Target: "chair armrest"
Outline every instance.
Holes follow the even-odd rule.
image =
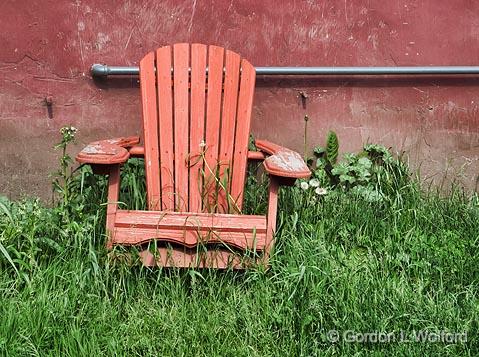
[[[257,161],[263,161],[266,157],[264,153],[260,151],[248,151],[248,160]]]
[[[118,164],[126,162],[130,156],[128,148],[139,143],[140,140],[138,136],[132,136],[130,137],[123,137],[92,142],[84,148],[81,152],[77,154],[76,159],[80,163],[96,165],[105,165]]]
[[[270,155],[263,162],[265,169],[270,175],[281,177],[294,179],[301,178],[308,178],[311,176],[311,172],[301,156],[296,152],[265,140],[256,140],[255,144],[258,149]]]
[[[142,146],[136,145],[129,148],[128,149],[129,152],[131,157],[144,157],[144,147]]]

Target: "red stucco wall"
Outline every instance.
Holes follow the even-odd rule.
[[[467,0],[435,1],[336,0],[332,1],[165,1],[101,0],[69,1],[3,1],[0,6],[0,194],[16,197],[24,193],[48,197],[49,187],[48,173],[55,169],[57,155],[52,148],[59,137],[58,128],[71,124],[79,129],[78,148],[87,141],[120,135],[141,133],[139,95],[136,79],[111,79],[105,82],[94,82],[88,73],[91,63],[99,62],[115,65],[136,65],[143,54],[162,45],[178,42],[199,42],[224,46],[237,51],[257,66],[373,66],[418,65],[476,65],[479,52],[479,2]],[[474,187],[477,175],[479,152],[477,78],[432,77],[428,78],[317,78],[258,79],[253,116],[253,129],[256,136],[270,139],[299,150],[303,149],[304,115],[309,114],[308,142],[310,146],[323,141],[326,130],[333,129],[339,134],[342,151],[357,150],[365,141],[382,143],[399,151],[406,150],[415,168],[420,167],[424,177],[446,182],[454,177],[469,187]],[[308,98],[305,109],[298,97],[298,91],[306,91]],[[53,103],[50,114],[44,100],[52,95]]]

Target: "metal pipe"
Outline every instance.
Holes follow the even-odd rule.
[[[458,75],[479,74],[479,66],[409,66],[407,67],[256,67],[256,74],[259,75]],[[91,73],[93,77],[106,77],[112,75],[139,75],[139,67],[114,66],[110,66],[99,64],[93,64],[91,68]]]

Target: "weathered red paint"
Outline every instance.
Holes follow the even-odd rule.
[[[173,257],[167,250],[159,248],[159,259],[154,259],[147,253],[141,253],[145,265],[157,264],[164,266],[189,267],[198,265],[219,268],[248,266],[235,261],[238,255],[231,248],[242,250],[241,255],[250,260],[244,251],[256,251],[261,256],[250,261],[263,261],[267,266],[275,229],[278,188],[280,184],[292,184],[296,179],[309,177],[311,173],[300,154],[264,140],[256,140],[256,147],[265,154],[264,166],[270,177],[268,216],[243,215],[241,211],[247,159],[249,155],[248,144],[256,74],[253,66],[237,54],[221,47],[181,43],[162,47],[149,53],[141,60],[139,71],[140,76],[143,125],[143,147],[136,146],[136,154],[144,153],[148,211],[118,210],[117,203],[120,184],[120,164],[126,162],[130,156],[129,148],[139,144],[139,137],[124,137],[93,142],[84,148],[76,157],[77,161],[92,165],[94,171],[103,166],[102,173],[109,173],[108,202],[106,226],[108,234],[107,248],[111,249],[114,245],[134,245],[143,251],[144,245],[154,241],[161,248],[166,243],[175,244]],[[218,256],[201,254],[204,249],[219,252]],[[196,254],[184,250],[202,246]],[[164,186],[166,174],[170,177],[168,186]],[[165,142],[170,146],[169,153],[165,150]]]
[[[292,179],[303,178],[308,178],[311,176],[311,172],[304,160],[299,153],[270,142],[265,140],[255,140],[255,146],[260,150],[271,155],[266,158],[263,163],[265,169],[268,174]]]
[[[130,137],[125,137],[96,141],[89,144],[78,153],[76,157],[76,160],[81,163],[86,163],[95,165],[102,164],[117,164],[126,162],[129,159],[130,155],[129,149],[139,143],[140,139],[137,135]]]
[[[113,78],[106,81],[93,81],[89,74],[91,64],[97,62],[113,65],[135,65],[148,52],[163,45],[179,42],[197,42],[220,45],[237,52],[257,66],[326,66],[463,65],[476,65],[479,53],[479,3],[468,0],[436,1],[432,0],[388,2],[378,0],[288,1],[115,1],[111,0],[59,1],[45,0],[40,2],[4,0],[0,4],[0,193],[16,197],[23,193],[48,197],[49,172],[55,171],[57,154],[52,148],[59,139],[58,129],[68,124],[78,128],[78,144],[71,152],[77,151],[88,142],[110,137],[140,135],[140,95],[137,80]],[[399,151],[405,150],[425,177],[448,181],[453,178],[473,188],[477,177],[479,152],[477,78],[432,77],[414,78],[309,78],[258,79],[252,128],[255,135],[302,151],[304,146],[304,115],[308,114],[307,147],[321,143],[327,130],[334,129],[338,133],[342,151],[357,150],[364,141],[383,143]],[[304,105],[298,95],[301,90],[308,96]]]

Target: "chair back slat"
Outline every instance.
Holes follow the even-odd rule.
[[[226,51],[225,61],[224,93],[222,111],[222,120],[221,131],[219,136],[220,144],[219,153],[218,157],[220,186],[218,190],[218,212],[225,213],[237,210],[236,203],[234,199],[230,196],[231,182],[234,158],[233,154],[235,139],[235,133],[239,79],[240,75],[240,56],[232,51]]]
[[[155,57],[154,53],[150,53],[141,60],[140,65],[142,73],[141,89],[142,107],[144,134],[145,160],[145,170],[147,189],[147,197],[148,207],[153,210],[159,209],[161,200],[160,191],[160,175],[158,161],[159,163],[158,128],[158,121],[150,119],[157,116],[157,93],[155,77]]]
[[[189,153],[189,56],[189,44],[174,44],[174,63],[173,67],[174,89],[174,120],[173,124],[174,132],[174,145],[175,159],[174,163],[175,199],[175,210],[184,212],[188,211],[188,205],[189,201],[188,196],[189,187],[188,183],[189,177],[189,168],[187,164],[187,160]]]
[[[172,68],[172,54],[170,46],[166,46],[156,50],[156,67],[157,83],[158,111],[156,117],[149,118],[148,120],[159,122],[159,129],[156,135],[159,136],[159,142],[161,182],[162,203],[161,210],[174,210],[175,206],[174,187],[174,158],[173,135],[173,110],[172,77],[171,66]],[[142,79],[140,66],[140,83]]]
[[[247,156],[248,152],[249,137],[251,122],[251,117],[255,83],[256,75],[254,67],[247,61],[243,59],[241,63],[241,77],[238,101],[236,133],[236,137],[233,156],[235,158],[242,158]],[[236,200],[240,209],[242,208],[244,187],[246,174],[247,160],[243,160],[239,159],[234,161],[233,166],[233,170],[234,174],[232,178],[231,196]]]
[[[215,178],[217,174],[218,155],[221,118],[221,108],[223,77],[224,55],[224,49],[216,46],[209,46],[208,57],[207,97],[206,102],[205,150],[203,193],[203,208],[208,211],[215,211],[217,191],[217,182]]]
[[[207,46],[200,44],[192,44],[191,49],[191,91],[190,114],[190,151],[189,166],[190,170],[189,191],[189,210],[193,212],[199,212],[202,208],[202,197],[201,192],[203,183],[203,179],[201,172],[203,165],[201,158],[201,153],[203,148],[205,128],[205,102],[207,55]]]

